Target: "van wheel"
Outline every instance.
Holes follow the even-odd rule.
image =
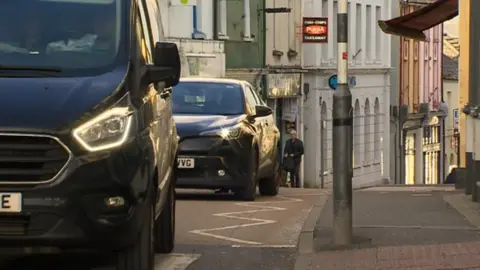
[[[145,218],[140,232],[138,237],[135,241],[134,244],[122,250],[117,253],[116,268],[118,270],[153,270],[154,268],[154,208],[152,204],[148,202],[149,208],[148,213]]]
[[[170,181],[168,196],[161,213],[157,220],[155,222],[155,252],[164,254],[172,252],[174,248],[175,236],[175,222],[176,200],[176,195],[174,185],[176,181],[175,177],[177,176],[173,173],[171,183]]]
[[[246,201],[254,201],[256,196],[257,177],[258,165],[257,151],[253,150],[250,158],[249,171],[247,175],[247,182],[245,187],[241,189],[236,191],[235,195],[240,199]]]
[[[280,182],[279,175],[280,177],[278,161],[276,161],[274,167],[273,165],[273,170],[274,170],[271,177],[265,179],[261,179],[259,182],[259,191],[261,195],[268,196],[274,196],[278,195],[280,186]]]

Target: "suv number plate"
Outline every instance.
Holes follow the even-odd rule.
[[[194,168],[194,159],[192,158],[178,158],[178,168],[185,168],[189,169]]]

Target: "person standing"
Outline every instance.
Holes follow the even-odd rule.
[[[284,157],[289,164],[286,169],[290,174],[290,182],[292,187],[299,188],[300,186],[299,170],[301,162],[302,156],[304,153],[304,149],[303,142],[297,138],[297,133],[293,128],[290,132],[291,138],[287,140],[284,150]]]

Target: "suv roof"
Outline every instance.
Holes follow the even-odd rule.
[[[212,78],[194,77],[186,77],[180,79],[180,82],[203,82],[222,83],[232,83],[237,84],[246,83],[246,81],[234,79],[222,78]]]

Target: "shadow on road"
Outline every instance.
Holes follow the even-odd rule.
[[[194,201],[199,201],[197,200],[206,201],[241,201],[232,193],[220,193],[216,194],[214,191],[204,190],[191,190],[177,189],[177,200]]]
[[[91,255],[87,256],[79,254],[65,254],[59,255],[43,254],[39,255],[20,256],[13,258],[3,259],[0,265],[0,270],[77,270],[107,269],[109,269],[112,263],[108,258],[108,256],[97,256]]]

